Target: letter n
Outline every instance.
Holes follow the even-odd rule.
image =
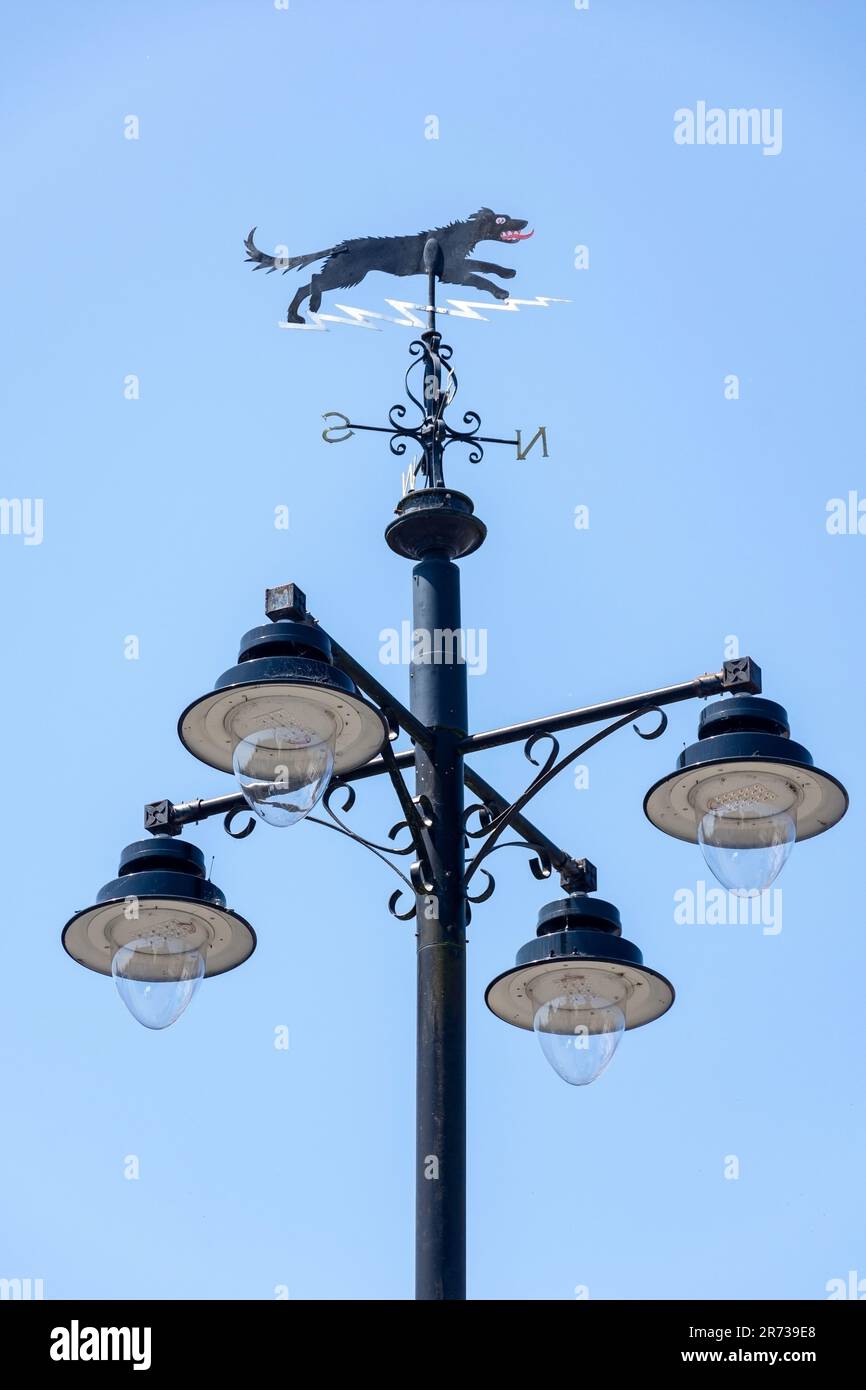
[[[542,444],[542,455],[545,459],[549,457],[548,452],[546,434],[546,426],[539,426],[535,434],[524,449],[522,441],[522,430],[515,430],[516,436],[517,459],[521,461],[525,459],[534,445],[540,440]]]

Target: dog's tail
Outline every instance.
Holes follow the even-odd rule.
[[[289,270],[303,267],[328,256],[334,248],[330,248],[306,255],[295,257],[275,257],[263,252],[256,247],[253,238],[257,227],[253,227],[244,243],[247,253],[246,262],[254,264],[254,270],[260,270],[264,268],[270,273],[278,269],[285,273]]]

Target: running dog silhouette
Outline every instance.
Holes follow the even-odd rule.
[[[319,310],[323,292],[358,285],[370,271],[376,270],[400,277],[426,273],[423,264],[424,245],[434,235],[442,248],[438,277],[443,283],[469,286],[490,293],[498,300],[508,299],[508,291],[477,273],[482,272],[512,279],[517,271],[491,262],[472,259],[468,256],[479,241],[516,242],[530,238],[534,232],[524,232],[528,221],[496,213],[485,207],[472,214],[468,219],[414,235],[387,237],[367,237],[343,241],[330,248],[298,257],[275,257],[259,250],[254,243],[255,226],[246,239],[247,262],[254,264],[254,269],[283,270],[299,269],[322,259],[324,264],[308,283],[299,288],[287,311],[288,323],[304,323],[298,309],[309,295],[309,310],[314,313]]]

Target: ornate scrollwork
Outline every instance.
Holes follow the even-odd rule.
[[[380,844],[363,837],[344,823],[331,804],[332,799],[340,793],[344,793],[344,803],[340,808],[342,815],[349,814],[356,802],[356,793],[353,785],[336,781],[331,783],[322,799],[322,804],[336,827],[346,835],[368,849],[384,854],[403,856],[413,853],[415,846],[412,840],[406,845],[399,846],[393,843],[389,845]],[[403,829],[411,829],[404,820],[391,827],[388,833],[389,840],[394,841]]]
[[[550,877],[553,871],[553,863],[547,851],[540,845],[525,839],[520,840],[500,841],[492,847],[491,853],[504,848],[521,848],[530,853],[532,857],[529,862],[529,867],[534,877],[540,881],[543,881]]]
[[[434,887],[428,866],[425,862],[418,860],[410,866],[410,878],[416,893],[421,894],[432,893]]]
[[[413,798],[406,787],[395,761],[390,745],[386,745],[382,754],[404,814],[404,819],[394,824],[388,832],[389,844],[378,843],[361,835],[344,823],[342,817],[352,811],[357,798],[354,786],[348,782],[332,781],[321,802],[330,819],[309,815],[306,820],[336,831],[366,848],[396,873],[413,896],[431,892],[433,886],[427,850],[426,833],[432,823],[433,812],[428,798],[423,795]],[[408,913],[399,911],[397,905],[406,890],[398,889],[391,895],[388,905],[390,913],[400,921],[408,921],[416,915],[415,905]],[[392,861],[393,857],[407,856],[414,853],[417,857],[405,874]],[[403,832],[409,832],[409,841],[405,844],[394,843]],[[332,803],[338,796],[342,796],[342,803],[337,811]]]
[[[463,813],[464,840],[468,848],[470,840],[487,837],[496,824],[497,818],[495,809],[482,802],[469,805]],[[489,852],[508,847],[525,849],[532,857],[529,862],[529,868],[535,878],[542,881],[547,879],[553,871],[553,863],[547,850],[539,843],[524,838],[519,840],[501,841],[494,844]],[[469,822],[473,816],[478,816],[478,827],[474,830],[469,828]],[[482,898],[469,898],[470,901],[483,901],[491,894],[487,893]]]
[[[637,706],[626,715],[610,723],[571,752],[560,758],[560,743],[550,731],[533,734],[524,744],[524,754],[532,764],[540,769],[520,797],[498,814],[494,815],[489,807],[471,806],[464,817],[464,830],[468,837],[475,838],[487,837],[468,866],[464,878],[464,887],[468,885],[488,855],[496,849],[501,835],[534,796],[555,777],[590,749],[632,721],[649,714],[657,714],[659,718],[658,726],[644,733],[635,722],[634,731],[643,739],[658,738],[667,728],[667,715],[657,706],[648,704],[643,706]],[[542,765],[533,755],[536,745],[542,739],[549,739],[551,748]],[[467,830],[466,823],[470,815],[481,813],[482,829],[474,831]],[[544,869],[544,861],[539,857],[539,868]]]
[[[416,916],[417,904],[413,896],[413,904],[409,911],[404,913],[397,910],[397,905],[399,901],[403,896],[404,890],[398,889],[391,894],[388,903],[388,907],[389,911],[397,920],[404,921],[412,920]]]
[[[470,839],[483,838],[487,833],[495,817],[495,813],[492,808],[482,802],[471,804],[464,809],[463,816],[463,828],[467,846]],[[472,830],[468,827],[470,819],[477,814],[479,821],[478,828]]]
[[[481,872],[487,881],[484,888],[480,893],[471,896],[467,891],[467,902],[473,904],[478,904],[488,900],[492,895],[496,888],[495,880],[492,875],[485,869],[481,869]]]
[[[406,370],[404,379],[406,396],[419,412],[421,418],[414,424],[406,424],[407,406],[401,403],[393,404],[388,413],[391,452],[399,457],[405,454],[410,439],[423,450],[424,462],[420,471],[430,485],[435,485],[429,453],[435,441],[441,452],[454,442],[470,446],[469,462],[480,463],[484,451],[478,432],[481,427],[481,416],[474,410],[465,411],[462,417],[463,430],[456,428],[445,419],[444,410],[454,401],[458,388],[458,379],[451,362],[453,348],[442,341],[436,331],[410,342],[409,350],[412,360]],[[431,377],[437,382],[437,390],[432,397],[426,386]],[[420,370],[423,389],[417,392],[414,376]]]
[[[409,799],[416,809],[411,821],[407,819],[397,823],[389,833],[389,837],[405,828],[412,830],[414,825],[416,829],[420,826],[427,829],[433,824],[433,815],[432,806],[428,797],[422,794]]]
[[[541,771],[538,776],[544,776],[553,766],[560,755],[560,742],[552,733],[542,732],[533,735],[527,740],[524,746],[524,757],[535,766],[541,766]],[[549,740],[551,747],[543,767],[533,755],[534,747],[542,740]]]
[[[256,817],[250,813],[249,821],[243,829],[237,831],[232,829],[233,820],[238,816],[245,813],[247,809],[245,806],[239,806],[228,812],[224,817],[223,826],[226,832],[231,838],[240,839],[248,837],[256,827]]]
[[[416,406],[423,417],[427,414],[426,409],[422,401],[415,395],[410,384],[413,378],[412,374],[418,366],[424,364],[428,354],[425,343],[419,339],[414,339],[409,346],[409,354],[412,359],[404,374],[404,388],[407,396]],[[392,407],[392,413],[395,409],[405,414],[405,407]]]
[[[395,415],[401,420],[406,414],[406,407],[400,404],[396,404],[389,410],[389,420],[393,428],[389,442],[390,451],[396,456],[401,457],[406,453],[407,445],[405,441],[405,437],[417,439],[417,432],[413,429],[404,427],[399,421],[394,419]]]
[[[665,731],[668,725],[668,717],[665,711],[660,708],[650,706],[641,713],[655,713],[659,715],[659,723],[656,728],[646,732],[641,731],[636,723],[633,727],[634,732],[641,738],[648,741],[653,740],[661,736]]]
[[[411,878],[402,872],[387,856],[395,853],[393,847],[381,851],[376,845],[335,821],[328,820],[309,814],[305,819],[310,822],[316,824],[345,836],[366,848],[390,868],[402,881],[410,891],[414,894],[416,890]],[[393,914],[403,920],[410,919],[393,911],[392,905],[402,894],[403,890],[397,890],[389,902],[389,908]],[[413,911],[409,916],[415,915]]]

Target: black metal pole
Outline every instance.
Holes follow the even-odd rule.
[[[451,548],[434,526],[413,570],[413,619],[416,648],[410,671],[410,711],[433,735],[433,747],[415,744],[416,793],[428,799],[432,824],[429,829],[430,891],[417,894],[416,1225],[416,1298],[420,1300],[463,1300],[466,1294],[466,903],[464,887],[463,766],[459,746],[468,728],[466,668],[459,643],[461,631],[460,574]],[[434,422],[442,407],[437,395],[441,386],[435,314],[435,283],[440,248],[432,237],[425,246],[424,261],[428,274],[428,325],[425,335],[426,472],[428,487],[442,487],[442,447]]]
[[[432,892],[417,895],[416,1299],[465,1299],[465,1221],[466,919],[464,890],[463,797],[463,769],[459,746],[467,724],[466,664],[449,659],[440,634],[460,631],[460,579],[458,567],[446,556],[429,556],[416,565],[413,572],[413,612],[415,632],[426,635],[425,659],[411,665],[411,710],[436,736],[432,753],[416,746],[416,792],[427,797],[432,808],[431,847]]]
[[[446,445],[456,440],[470,445],[470,461],[479,462],[482,442],[500,442],[476,434],[481,419],[472,411],[463,414],[464,430],[455,430],[442,418],[456,388],[449,346],[443,349],[436,321],[436,279],[444,273],[441,245],[430,235],[422,252],[428,287],[427,326],[419,341],[411,344],[412,365],[423,364],[423,420],[414,427],[402,425],[405,407],[392,407],[389,427],[353,425],[340,413],[341,429],[373,429],[392,434],[391,451],[400,456],[410,437],[423,448],[425,488],[416,491],[415,469],[385,534],[389,549],[413,561],[414,654],[410,671],[411,697],[408,711],[340,645],[331,641],[332,658],[385,713],[395,736],[401,728],[414,740],[413,753],[388,751],[345,780],[389,773],[419,856],[410,881],[416,889],[417,959],[416,1201],[416,1298],[426,1300],[460,1300],[466,1297],[466,870],[464,848],[464,780],[496,815],[497,823],[469,868],[471,876],[506,826],[513,826],[557,869],[565,892],[595,891],[595,869],[586,861],[572,859],[521,815],[536,783],[512,804],[463,763],[464,754],[531,737],[728,689],[760,691],[760,671],[748,658],[725,661],[723,670],[666,689],[468,736],[466,664],[463,656],[458,559],[475,552],[487,533],[468,496],[445,488],[443,458]],[[292,585],[268,593],[267,616],[312,622],[302,592]],[[416,815],[399,773],[414,759],[417,799],[423,798],[423,818]],[[147,824],[161,827],[172,820],[168,802],[146,807]],[[180,808],[183,819],[198,819],[209,812],[200,804]],[[580,747],[571,758],[612,732],[608,728]],[[536,779],[542,786],[558,769],[550,768]],[[442,394],[443,363],[450,385]]]

